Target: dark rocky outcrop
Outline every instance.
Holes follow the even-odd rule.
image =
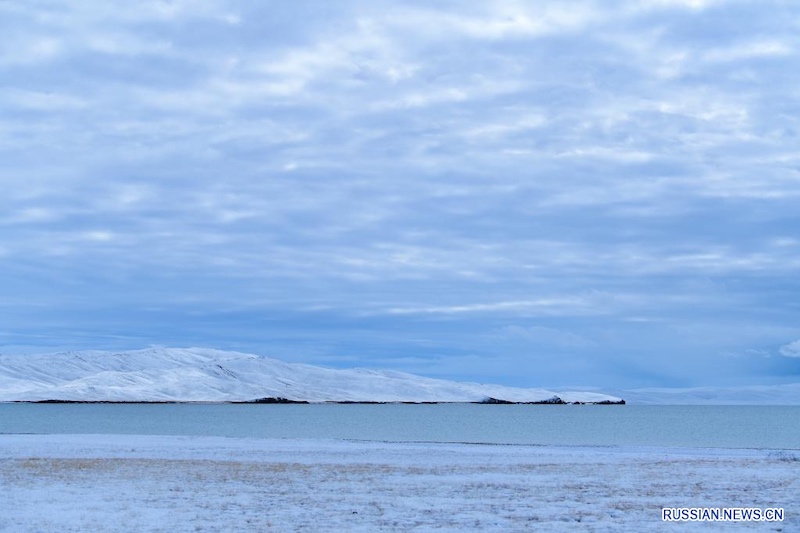
[[[478,402],[474,402],[472,403],[481,404],[513,404],[517,402],[515,402],[499,399],[491,397],[487,397],[482,400]]]
[[[300,400],[293,400],[281,397],[265,397],[243,402],[231,402],[234,403],[239,403],[262,404],[308,404],[308,401]]]

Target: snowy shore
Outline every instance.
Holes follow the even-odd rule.
[[[0,531],[28,532],[43,531],[165,531],[428,531],[434,529],[457,531],[637,531],[718,530],[797,531],[800,527],[800,451],[721,449],[523,446],[262,439],[101,435],[0,435]],[[661,522],[661,507],[783,507],[786,521],[774,523],[696,523],[680,525]]]

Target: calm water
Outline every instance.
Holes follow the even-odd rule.
[[[282,438],[322,438],[372,440],[579,445],[637,445],[800,449],[800,406],[560,406],[443,404],[435,405],[242,405],[216,404],[207,405],[177,404],[0,404],[0,433],[144,434]]]

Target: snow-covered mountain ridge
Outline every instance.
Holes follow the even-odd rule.
[[[592,392],[554,392],[542,389],[529,389],[472,383],[465,383],[422,377],[401,372],[360,369],[340,370],[286,362],[256,355],[200,348],[152,348],[142,350],[115,352],[89,351],[34,355],[0,355],[0,401],[193,402],[231,402],[281,400],[304,402],[403,402],[622,403],[621,398]]]

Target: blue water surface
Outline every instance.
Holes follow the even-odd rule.
[[[128,434],[288,438],[354,439],[376,441],[466,442],[471,443],[563,445],[623,445],[744,448],[800,448],[800,406],[629,406],[557,405],[484,405],[462,404],[412,405],[399,404],[373,405],[310,404],[306,405],[210,404],[29,404],[0,403],[0,433],[79,434]]]

